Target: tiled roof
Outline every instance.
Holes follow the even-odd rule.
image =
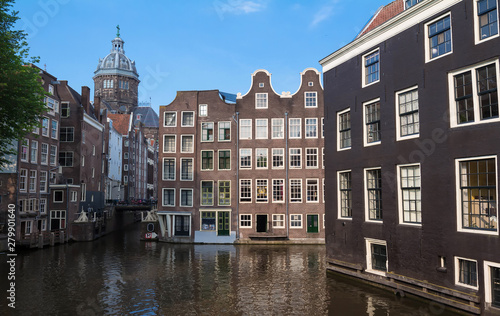
[[[404,0],[396,0],[391,3],[378,9],[374,15],[365,26],[362,31],[358,34],[356,38],[360,37],[386,22],[404,11]]]
[[[130,114],[108,114],[107,117],[111,119],[113,122],[113,126],[120,134],[124,135],[128,135],[129,130]]]

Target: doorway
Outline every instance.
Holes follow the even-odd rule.
[[[319,216],[317,215],[307,215],[307,232],[310,233],[318,233],[319,231],[319,219],[318,221]]]
[[[268,215],[258,214],[256,216],[256,231],[259,232],[267,232]]]
[[[218,213],[217,211],[218,223],[218,236],[229,236],[230,232],[230,216],[229,212],[225,211],[219,211]]]

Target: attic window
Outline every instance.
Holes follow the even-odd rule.
[[[423,1],[424,0],[405,0],[405,10],[406,10],[415,5]]]
[[[312,82],[308,82],[308,86],[312,87],[313,86],[313,82],[311,81]]]
[[[259,83],[259,88],[263,88],[264,87],[264,83]]]

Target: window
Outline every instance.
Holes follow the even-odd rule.
[[[123,157],[125,160],[129,159],[129,154],[130,153],[126,152],[124,154],[123,152]]]
[[[193,179],[193,158],[181,158],[181,180],[184,181],[192,181]]]
[[[53,145],[51,145],[50,148],[50,165],[56,165],[57,150],[57,146]]]
[[[250,179],[240,179],[240,202],[252,202],[252,180]]]
[[[455,257],[455,283],[462,286],[471,288],[476,289],[478,288],[478,281],[477,262],[473,260],[466,259],[457,257]]]
[[[30,159],[31,163],[37,163],[38,149],[38,142],[32,139],[31,144]]]
[[[308,108],[315,108],[318,106],[317,103],[317,92],[305,92],[305,107]]]
[[[324,138],[324,118],[321,118],[321,137]]]
[[[257,179],[256,182],[256,202],[268,202],[268,180],[266,179]]]
[[[252,228],[252,214],[240,214],[240,227],[243,228]]]
[[[29,191],[33,193],[36,192],[37,172],[36,170],[30,170],[29,173]]]
[[[201,181],[201,205],[206,206],[212,206],[213,204],[213,181]]]
[[[290,227],[293,228],[302,228],[302,215],[300,214],[291,214],[290,217]]]
[[[50,175],[50,179],[49,180],[50,184],[55,184],[56,182],[56,173],[54,172],[50,172],[49,175]]]
[[[213,170],[213,151],[201,151],[201,170]]]
[[[365,240],[366,244],[367,264],[367,271],[372,273],[384,275],[388,270],[388,266],[387,245],[385,241],[379,240],[370,239],[366,238]]]
[[[55,211],[51,211],[50,220],[50,226],[51,230],[57,230],[66,228],[66,211],[57,211],[53,210]]]
[[[221,170],[230,170],[231,168],[231,159],[230,155],[231,151],[229,150],[219,150],[218,153],[219,161],[219,165],[218,169]]]
[[[176,151],[176,135],[163,135],[164,139],[163,152],[166,153],[175,153]]]
[[[272,120],[271,118],[272,128],[272,139],[283,139],[284,137],[284,119],[282,118],[273,118]]]
[[[273,202],[278,202],[276,203],[284,202],[284,180],[282,179],[273,179],[273,185],[272,189],[273,189],[272,194]]]
[[[268,167],[268,149],[266,148],[257,148],[255,149],[256,159],[256,168],[261,169],[267,169]]]
[[[380,143],[381,139],[380,128],[380,101],[372,102],[364,105],[364,116],[365,132],[365,136],[364,140],[365,142],[365,146]]]
[[[348,149],[351,148],[351,125],[350,110],[346,110],[337,114],[338,130],[338,136],[337,134],[338,142],[338,150]]]
[[[496,157],[487,157],[489,158],[457,161],[458,174],[456,178],[460,181],[457,185],[458,192],[457,195],[457,203],[459,212],[458,217],[459,231],[478,232],[496,232],[498,228],[497,215],[497,190],[496,183],[497,179],[496,164]]]
[[[273,228],[285,228],[285,219],[284,221],[285,215],[281,214],[273,214],[272,217],[272,222]]]
[[[340,213],[338,217],[341,218],[352,218],[352,196],[351,175],[351,171],[346,171],[344,172],[338,172],[339,203],[339,208]]]
[[[86,131],[84,130],[82,130],[82,136],[81,134],[82,138],[80,139],[82,139],[82,143],[85,144],[86,135]]]
[[[54,190],[53,197],[53,202],[58,203],[62,203],[64,200],[64,191],[60,190]]]
[[[46,165],[48,164],[48,144],[44,143],[42,143],[41,146],[41,164]]]
[[[40,171],[40,192],[44,192],[43,193],[47,192],[47,186],[48,176],[48,172],[46,171]]]
[[[247,139],[252,139],[252,120],[250,119],[240,119],[240,139],[244,140]]]
[[[268,107],[268,94],[266,93],[256,93],[255,96],[255,105],[256,109],[267,109]]]
[[[251,168],[252,166],[252,149],[245,148],[241,148],[243,149],[240,149],[240,169],[244,169]]]
[[[449,79],[449,84],[454,87],[454,96],[452,100],[450,97],[450,111],[451,115],[450,122],[452,128],[466,123],[471,124],[478,123],[499,122],[497,79],[498,60],[493,63],[483,63],[471,69],[450,74]]]
[[[219,130],[218,141],[230,141],[231,139],[231,122],[219,122],[218,125]]]
[[[398,169],[399,176],[398,174],[400,190],[399,199],[400,203],[399,207],[400,211],[400,223],[421,224],[421,197],[420,186],[421,182],[420,173],[420,165],[410,165],[408,166],[400,166]]]
[[[57,139],[58,131],[58,122],[54,120],[52,120],[51,123],[51,138],[53,139]]]
[[[175,158],[163,158],[163,180],[175,180],[176,176],[175,174],[175,170],[176,166],[175,167],[176,162]]]
[[[103,83],[103,88],[107,89],[108,88],[113,88],[114,85],[114,81],[112,80],[104,80]]]
[[[180,189],[180,206],[183,207],[192,207],[193,205],[193,189]]]
[[[39,209],[41,214],[46,214],[47,210],[47,199],[40,199],[39,202]]]
[[[408,9],[413,6],[422,1],[423,0],[405,0],[405,10]]]
[[[28,157],[29,141],[28,139],[23,139],[22,142],[21,146],[21,150],[20,157],[21,161],[27,162],[28,161]]]
[[[176,127],[177,125],[176,114],[178,113],[174,112],[164,112],[164,127]]]
[[[70,108],[69,103],[65,102],[62,102],[61,105],[61,117],[62,117],[66,118],[70,116]]]
[[[306,168],[318,168],[318,149],[316,148],[306,148]]]
[[[256,131],[255,138],[258,139],[268,139],[268,119],[255,119]]]
[[[210,122],[205,122],[201,123],[202,132],[201,139],[202,142],[212,141],[214,140],[213,135],[214,123]]]
[[[379,49],[371,52],[363,56],[364,67],[363,68],[364,83],[363,86],[366,86],[378,82],[380,79],[380,70]]]
[[[496,308],[500,308],[500,264],[498,263],[488,261],[484,261],[484,273],[485,295],[485,302]]]
[[[280,169],[284,168],[284,149],[282,148],[273,148],[272,151],[272,160],[273,158],[272,164],[273,162],[272,168],[275,169]]]
[[[308,138],[316,138],[318,137],[317,126],[317,118],[306,118],[305,121],[305,133],[306,133],[305,137]]]
[[[318,202],[319,200],[318,195],[319,197],[319,180],[317,179],[306,179],[306,201],[309,202]]]
[[[481,42],[498,36],[498,21],[497,4],[497,0],[477,0],[474,7],[475,19],[476,44]]]
[[[204,231],[216,231],[216,212],[212,211],[202,211],[201,214],[201,230]]]
[[[419,112],[418,91],[417,87],[415,87],[396,93],[396,116],[399,121],[396,123],[397,133],[397,140],[409,138],[417,137],[419,133]]]
[[[231,204],[230,195],[230,181],[220,181],[218,182],[219,186],[219,205],[224,206],[222,205],[228,206]]]
[[[44,136],[48,137],[49,135],[49,118],[45,117],[43,117],[42,120],[42,136]]]
[[[165,206],[170,207],[174,207],[175,205],[175,189],[171,188],[163,188],[163,201],[162,205]]]
[[[74,127],[61,127],[60,130],[60,141],[63,142],[73,142],[74,140]]]
[[[289,137],[291,139],[297,139],[301,138],[301,118],[290,118],[289,121],[290,126]]]
[[[173,216],[174,220],[174,235],[177,236],[190,236],[191,220],[191,216],[189,215],[175,215]]]
[[[194,137],[193,135],[181,135],[181,153],[193,153],[194,151],[193,141]]]
[[[290,168],[295,168],[299,169],[302,168],[301,161],[301,148],[291,148],[289,149],[290,161]]]
[[[199,107],[199,116],[207,116],[208,114],[208,105],[206,104],[200,104]]]
[[[290,202],[293,203],[301,203],[302,201],[302,179],[290,179]]]
[[[452,51],[451,23],[451,16],[448,14],[437,19],[425,25],[425,32],[428,39],[426,42],[426,62],[430,61],[439,57],[441,57],[451,53]]]
[[[370,169],[365,171],[365,179],[366,191],[365,196],[367,215],[368,220],[378,221],[382,221],[382,184],[381,169]]]
[[[73,152],[59,152],[59,165],[63,167],[72,167],[73,165]]]
[[[182,117],[182,122],[181,126],[184,127],[193,127],[194,125],[194,112],[183,112],[181,113]]]
[[[76,191],[71,191],[71,202],[77,202],[78,198],[78,192]]]

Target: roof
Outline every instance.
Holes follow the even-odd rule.
[[[120,134],[124,135],[128,135],[129,130],[130,114],[108,114],[107,117],[111,119],[113,122],[113,126]]]
[[[237,95],[224,92],[219,91],[219,93],[222,99],[227,102],[236,103]]]
[[[137,121],[137,116],[140,115],[140,120],[143,125],[147,127],[154,127],[158,128],[159,126],[159,117],[157,113],[150,107],[143,107],[139,106],[141,107],[136,107],[133,111],[134,116],[134,120],[133,124],[135,125],[136,119]]]
[[[395,0],[387,5],[380,7],[377,11],[368,22],[362,30],[356,37],[356,39],[360,37],[381,25],[394,17],[404,11],[404,0]]]

